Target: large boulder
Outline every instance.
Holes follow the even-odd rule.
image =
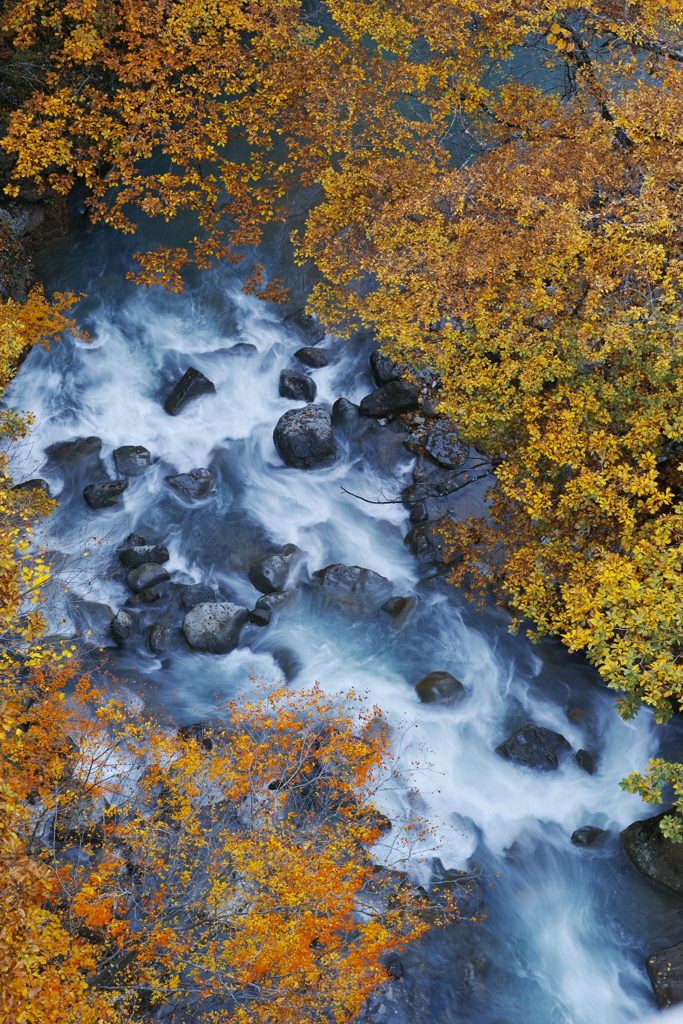
[[[83,489],[83,495],[86,502],[93,510],[112,507],[121,503],[124,491],[128,488],[129,483],[128,478],[111,481],[104,481],[88,485]]]
[[[637,870],[650,880],[672,891],[678,895],[683,897],[683,844],[672,842],[665,837],[659,825],[664,816],[673,814],[670,810],[644,820],[635,821],[620,833],[625,852]]]
[[[192,648],[203,652],[219,654],[231,652],[237,645],[241,628],[248,619],[248,609],[228,602],[222,603],[209,603],[196,605],[184,617],[182,629],[186,639]]]
[[[465,695],[465,690],[462,683],[448,672],[440,671],[433,671],[418,682],[415,687],[416,693],[422,703],[428,703],[452,701]]]
[[[214,485],[214,476],[211,470],[203,468],[198,468],[182,474],[166,476],[165,480],[169,485],[186,499],[195,500],[202,498],[210,492]]]
[[[441,420],[434,425],[430,433],[426,446],[426,451],[442,465],[447,468],[455,468],[461,464],[469,457],[469,447],[459,439],[457,429],[451,420]]]
[[[401,379],[402,368],[388,357],[380,353],[379,349],[372,351],[370,358],[370,364],[373,377],[379,389],[380,388],[391,381]]]
[[[137,567],[130,570],[127,575],[126,580],[129,586],[137,593],[143,590],[156,587],[160,584],[170,580],[170,575],[161,565],[151,562],[141,564]]]
[[[127,568],[136,568],[147,563],[152,563],[161,564],[169,560],[169,553],[166,547],[153,545],[136,545],[125,547],[119,550],[119,558],[122,565]]]
[[[293,565],[301,551],[296,545],[288,544],[283,547],[276,553],[253,562],[249,568],[248,577],[253,586],[264,594],[280,591],[284,588]]]
[[[391,596],[391,585],[387,579],[379,574],[366,568],[341,564],[332,564],[314,573],[311,580],[311,585],[322,597],[325,604],[339,607],[357,614],[367,615],[372,614],[382,606]]]
[[[281,371],[279,382],[279,393],[281,397],[285,397],[297,400],[303,400],[307,402],[313,402],[316,396],[317,390],[316,384],[311,377],[304,373],[294,369],[286,368]]]
[[[332,464],[336,458],[336,447],[332,432],[330,415],[324,407],[317,405],[308,405],[304,408],[288,410],[279,420],[274,430],[273,438],[276,449],[285,464],[294,468],[305,469],[321,468]]]
[[[324,367],[330,362],[331,354],[328,350],[311,347],[304,347],[295,352],[295,358],[305,365],[315,369]]]
[[[546,728],[530,724],[520,729],[507,740],[496,748],[496,753],[518,765],[548,771],[558,769],[559,759],[562,755],[570,752],[571,746],[563,736]]]
[[[119,448],[113,452],[113,456],[116,466],[117,472],[122,476],[132,476],[141,474],[150,466],[150,451],[142,446],[128,445]]]
[[[199,371],[190,366],[164,402],[164,410],[171,415],[177,415],[189,401],[206,394],[215,393],[215,385]]]
[[[665,1009],[671,1006],[683,1003],[683,942],[676,945],[657,950],[646,959],[646,968],[659,1009]]]
[[[402,380],[389,382],[362,399],[360,405],[360,411],[362,415],[378,418],[385,417],[389,415],[403,413],[417,407],[419,394],[418,389],[407,382]]]

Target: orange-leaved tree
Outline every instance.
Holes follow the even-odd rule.
[[[172,731],[134,714],[130,705],[96,688],[72,668],[51,668],[5,686],[4,725],[0,767],[11,807],[12,850],[17,862],[15,893],[26,875],[25,899],[33,916],[19,930],[13,1014],[21,1022],[45,1021],[44,1000],[53,1000],[51,1021],[137,1019],[149,1014],[243,1021],[348,1021],[354,1019],[370,994],[386,977],[384,958],[455,912],[457,894],[443,894],[429,906],[402,870],[414,846],[425,848],[425,823],[414,817],[391,824],[372,804],[389,767],[387,735],[356,694],[332,699],[316,689],[297,693],[281,689],[232,702],[219,709],[213,724]]]

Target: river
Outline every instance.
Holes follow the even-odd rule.
[[[403,543],[410,524],[401,504],[371,505],[347,496],[341,488],[373,498],[396,496],[410,479],[414,458],[394,429],[367,422],[337,433],[338,459],[330,468],[306,472],[285,467],[273,447],[273,426],[293,402],[278,395],[278,376],[306,340],[282,321],[283,311],[243,295],[235,270],[225,266],[190,277],[181,297],[137,288],[125,280],[133,251],[159,241],[176,244],[183,228],[143,224],[133,241],[103,228],[77,229],[45,254],[39,269],[48,290],[71,289],[88,293],[76,313],[93,340],[62,339],[50,352],[34,347],[11,388],[10,404],[36,413],[35,435],[17,456],[15,479],[45,475],[61,506],[43,531],[46,547],[67,556],[65,598],[56,587],[50,600],[51,634],[70,636],[81,621],[73,610],[79,598],[119,609],[129,595],[114,550],[132,531],[169,548],[167,568],[176,582],[207,582],[226,598],[253,608],[259,595],[245,575],[250,561],[286,543],[297,544],[305,554],[297,598],[276,613],[268,627],[245,626],[238,648],[226,656],[181,652],[156,659],[142,643],[122,652],[111,646],[89,657],[95,672],[109,672],[109,686],[133,689],[152,707],[182,723],[208,716],[216,702],[249,687],[249,671],[269,681],[287,676],[297,688],[314,683],[334,692],[353,686],[378,704],[396,736],[410,736],[405,756],[432,763],[412,781],[441,835],[440,860],[447,869],[475,869],[480,877],[484,920],[438,932],[404,957],[405,976],[370,1006],[369,1019],[497,1024],[620,1024],[645,1016],[655,1005],[645,970],[646,955],[683,937],[683,903],[643,880],[625,859],[618,832],[654,810],[618,790],[618,780],[663,750],[681,758],[679,724],[657,727],[648,711],[625,725],[614,710],[614,696],[585,662],[551,641],[535,646],[508,633],[508,614],[492,605],[482,615],[428,566],[419,565]],[[130,483],[120,507],[92,512],[81,494],[93,476],[71,467],[44,470],[44,449],[56,441],[93,435],[101,438],[105,471],[116,477],[112,451],[125,444],[146,446],[153,465]],[[397,629],[386,613],[349,616],[319,606],[306,585],[307,574],[336,562],[370,568],[389,579],[394,594],[417,597],[414,610]],[[494,748],[527,721],[550,728],[596,756],[599,769],[591,776],[569,758],[555,772],[533,773],[500,758]],[[327,337],[320,345],[334,353],[330,365],[312,372],[323,405],[344,396],[356,403],[374,388],[368,360],[373,340],[362,334],[347,341]],[[201,397],[174,417],[164,411],[162,401],[190,364],[214,381],[217,394]],[[447,670],[463,682],[468,696],[453,706],[420,704],[413,686],[432,670]],[[163,479],[198,467],[213,469],[217,486],[203,502],[186,503]],[[306,300],[307,278],[298,268],[279,265],[273,271],[294,288],[292,308]],[[591,849],[571,845],[571,832],[588,823],[610,831],[605,841]],[[407,808],[410,789],[386,798],[389,815]],[[266,256],[273,263],[284,258],[273,244]],[[237,343],[254,349],[230,352]]]

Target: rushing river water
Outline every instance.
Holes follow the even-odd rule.
[[[494,1024],[618,1024],[645,1016],[655,1006],[643,963],[648,953],[683,937],[683,903],[650,885],[630,866],[620,846],[619,829],[651,812],[638,798],[621,793],[616,782],[662,749],[681,757],[678,725],[655,727],[649,712],[624,725],[614,711],[614,698],[584,661],[551,642],[536,646],[507,634],[508,616],[499,608],[480,614],[428,567],[420,566],[402,542],[410,524],[401,504],[370,505],[351,498],[340,487],[372,497],[395,497],[409,481],[414,458],[393,429],[364,421],[362,430],[338,431],[338,460],[330,468],[307,472],[285,467],[273,447],[273,425],[294,403],[278,396],[278,375],[306,340],[282,322],[282,311],[241,295],[239,279],[226,267],[193,279],[182,297],[137,289],[124,280],[130,264],[131,241],[97,229],[75,232],[45,255],[41,269],[48,289],[81,289],[89,295],[77,312],[93,341],[65,339],[48,352],[35,347],[11,388],[11,405],[37,414],[33,443],[19,454],[15,478],[46,476],[61,506],[46,528],[48,548],[68,555],[68,596],[51,599],[52,633],[72,634],[75,597],[120,609],[129,595],[114,550],[131,530],[170,549],[168,568],[176,582],[210,582],[222,596],[252,608],[260,595],[246,579],[249,561],[291,542],[306,552],[298,597],[275,614],[269,627],[245,626],[238,648],[226,656],[180,653],[158,660],[144,646],[92,656],[92,664],[108,669],[112,686],[127,686],[182,723],[210,714],[215,702],[249,686],[249,669],[268,680],[287,676],[296,688],[318,681],[328,692],[353,687],[368,692],[397,734],[409,727],[408,759],[428,747],[433,767],[412,780],[443,835],[439,857],[447,869],[478,868],[484,921],[437,932],[404,958],[406,974],[372,1005],[369,1019]],[[45,472],[43,451],[53,441],[98,435],[107,472],[116,477],[111,451],[124,444],[144,445],[153,454],[150,470],[132,480],[120,507],[92,512],[81,493],[93,475],[65,467]],[[413,612],[398,629],[384,612],[348,617],[317,605],[305,583],[306,574],[335,562],[367,567],[390,579],[394,594],[418,597]],[[503,760],[493,749],[527,721],[552,729],[597,756],[598,770],[591,777],[570,758],[555,772],[533,773]],[[372,339],[360,335],[349,342],[328,338],[321,344],[335,353],[330,366],[312,372],[323,405],[343,395],[356,403],[374,387],[368,368]],[[447,670],[463,681],[468,697],[453,706],[419,704],[414,683],[431,670]],[[195,400],[174,418],[164,411],[162,401],[190,364],[214,381],[217,393]],[[212,468],[217,486],[207,499],[188,504],[169,488],[163,477],[198,467]],[[588,823],[611,831],[606,842],[590,850],[571,845],[570,834]],[[388,797],[387,813],[399,813],[409,792]],[[305,280],[277,267],[304,300]],[[229,352],[236,343],[254,346],[251,351]],[[134,248],[154,243],[140,234]]]

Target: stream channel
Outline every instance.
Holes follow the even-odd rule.
[[[354,687],[378,705],[397,736],[408,734],[405,758],[428,760],[432,765],[384,803],[389,816],[404,812],[417,791],[440,831],[442,867],[478,871],[483,921],[438,931],[403,956],[405,978],[388,984],[368,1009],[369,1020],[519,1024],[622,1024],[653,1012],[655,1004],[645,969],[646,955],[683,938],[683,902],[650,884],[633,869],[620,846],[619,830],[657,811],[618,789],[618,780],[660,753],[683,759],[680,723],[657,727],[648,711],[625,725],[614,710],[614,696],[585,661],[551,640],[535,645],[508,633],[509,615],[494,604],[481,614],[430,565],[420,564],[403,543],[411,524],[402,504],[371,505],[344,494],[341,488],[372,498],[395,498],[409,482],[416,461],[397,426],[357,417],[334,423],[338,459],[328,468],[306,471],[285,467],[273,444],[273,428],[284,411],[305,404],[278,396],[279,373],[310,340],[283,316],[304,303],[310,283],[299,268],[282,266],[282,249],[273,241],[266,255],[270,270],[292,288],[294,300],[284,311],[241,294],[239,275],[228,266],[190,276],[181,296],[137,288],[125,280],[135,250],[178,242],[182,228],[146,223],[131,241],[104,228],[78,228],[44,254],[39,270],[48,290],[80,290],[88,294],[75,313],[93,340],[63,339],[49,351],[34,347],[11,387],[10,405],[36,414],[36,430],[14,465],[15,480],[44,476],[60,506],[45,528],[43,543],[66,558],[68,593],[56,584],[49,600],[50,633],[67,637],[91,629],[93,671],[108,672],[109,687],[133,690],[153,709],[183,725],[209,716],[215,704],[249,687],[249,674],[303,688],[317,681],[329,693]],[[249,563],[289,543],[302,549],[294,598],[274,613],[269,626],[245,625],[237,649],[223,656],[178,650],[155,658],[142,639],[120,651],[112,642],[106,609],[78,610],[79,599],[119,610],[130,595],[116,550],[131,531],[169,549],[168,570],[174,583],[208,582],[221,598],[253,609],[260,594],[247,579]],[[334,563],[365,567],[386,577],[394,595],[416,598],[408,615],[394,619],[380,609],[325,607],[307,582],[314,571]],[[368,365],[373,339],[366,332],[345,340],[327,336],[319,345],[333,353],[329,366],[309,372],[317,384],[317,402],[329,407],[342,395],[356,403],[375,388]],[[598,770],[591,776],[568,756],[554,772],[532,772],[501,758],[494,748],[527,722],[549,728],[595,756]],[[85,484],[118,477],[111,452],[123,445],[142,445],[151,452],[151,467],[131,480],[120,505],[92,512],[82,497]],[[214,381],[216,392],[191,401],[176,417],[164,412],[163,400],[190,365]],[[465,684],[466,697],[453,704],[420,704],[415,683],[434,670],[450,672]],[[44,449],[56,442],[92,435],[102,439],[101,462],[83,459],[46,467]],[[216,486],[202,501],[185,501],[164,479],[199,467],[212,469]],[[593,824],[610,832],[596,847],[580,848],[569,842],[574,829]],[[464,489],[455,516],[478,511],[488,480]]]

